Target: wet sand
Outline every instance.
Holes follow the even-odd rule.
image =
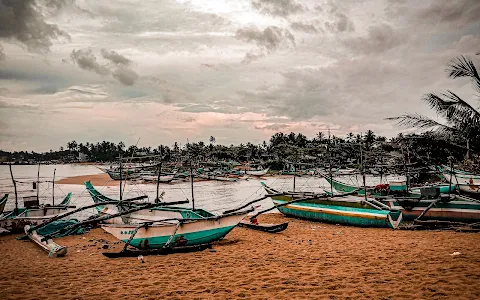
[[[86,181],[90,180],[93,185],[96,186],[119,186],[119,181],[112,180],[108,174],[104,173],[100,174],[75,176],[61,179],[57,181],[56,180],[56,184],[68,184],[83,185]]]
[[[396,230],[346,227],[286,218],[278,214],[260,216],[260,221],[273,222],[291,221],[288,230],[278,234],[270,234],[237,227],[222,241],[215,244],[212,250],[163,256],[145,256],[145,264],[134,258],[109,259],[101,255],[101,251],[119,251],[123,244],[114,244],[117,240],[99,228],[87,234],[56,239],[57,243],[68,246],[68,255],[63,258],[50,258],[31,242],[17,241],[14,236],[0,237],[0,247],[2,271],[0,275],[0,299],[164,299],[220,299],[237,298],[260,299],[289,299],[293,298],[322,299],[368,298],[381,299],[424,299],[428,298],[457,299],[480,299],[480,293],[480,234],[432,231],[402,231]],[[102,244],[104,239],[112,248],[107,250],[99,249]],[[461,252],[453,257],[452,252]]]

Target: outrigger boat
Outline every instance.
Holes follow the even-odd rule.
[[[422,220],[433,220],[470,223],[480,221],[480,201],[461,195],[448,194],[455,192],[455,183],[412,188],[409,192],[406,191],[406,185],[384,185],[373,188],[367,186],[367,194],[371,197],[375,197],[382,202],[394,210],[401,210],[405,221],[413,221],[422,216]],[[356,190],[359,196],[364,196],[364,190],[360,187],[356,187],[325,176],[337,191],[355,193]],[[435,191],[432,195],[428,190]],[[403,190],[403,194],[398,192]]]
[[[127,246],[132,246],[140,250],[154,250],[153,253],[179,251],[192,247],[201,247],[223,238],[249,213],[254,210],[236,211],[218,216],[203,209],[195,209],[193,197],[193,174],[191,170],[192,198],[193,209],[178,207],[164,207],[170,203],[157,203],[153,208],[139,210],[134,213],[121,213],[122,208],[116,207],[117,212],[108,205],[100,205],[104,203],[113,202],[111,198],[104,196],[96,190],[90,182],[84,183],[93,199],[98,205],[99,213],[109,217],[113,224],[102,224],[103,229],[125,243],[123,250],[119,253],[103,253],[109,257],[130,256],[131,252]],[[159,201],[158,191],[157,187],[157,201]],[[180,201],[179,203],[185,203],[185,201]],[[123,217],[118,218],[119,214]]]
[[[270,196],[277,209],[282,213],[287,216],[295,217],[338,224],[366,227],[383,227],[396,229],[402,221],[403,217],[400,211],[392,209],[378,201],[373,199],[361,200],[357,197],[350,195],[337,195],[317,194],[305,192],[281,192],[270,187],[262,182],[267,195]]]
[[[263,176],[267,174],[269,170],[269,168],[265,168],[267,169],[255,170],[245,170],[245,174],[247,175],[258,176]]]
[[[397,180],[391,181],[387,184],[380,184],[373,186],[369,186],[363,187],[345,183],[341,181],[335,179],[327,175],[322,175],[332,186],[336,191],[346,193],[350,193],[355,192],[359,196],[364,196],[367,190],[367,195],[374,196],[385,196],[390,193],[394,193],[400,191],[406,191],[407,187],[406,185],[406,181],[401,180]],[[428,186],[429,187],[437,187],[440,189],[440,193],[447,193],[455,191],[455,185],[443,184],[438,185]],[[416,187],[409,190],[408,193],[411,197],[420,197],[421,193],[421,189],[427,187]]]
[[[75,206],[69,206],[72,194],[73,193],[68,193],[67,195],[59,205],[52,206],[48,205],[41,205],[37,207],[25,208],[17,208],[7,213],[2,217],[0,219],[0,227],[6,230],[10,233],[18,233],[23,232],[25,225],[39,225],[47,221],[51,218],[61,213],[66,211],[70,208],[75,208]]]
[[[437,166],[437,168],[441,173],[447,182],[451,182],[454,186],[456,185],[460,192],[475,194],[480,194],[480,175],[471,174],[473,173],[453,169],[449,170],[447,169],[449,168]]]
[[[207,180],[211,180],[229,182],[234,182],[238,181],[238,178],[236,177],[231,177],[219,176],[215,174],[209,175],[211,174],[200,174],[196,176],[198,177]]]

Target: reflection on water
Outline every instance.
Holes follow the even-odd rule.
[[[266,177],[262,179],[252,178],[235,182],[223,182],[213,181],[195,182],[194,189],[195,207],[209,210],[219,214],[225,210],[235,208],[264,195],[264,191],[260,183],[262,181],[277,189],[286,191],[293,189],[293,177]],[[52,181],[53,169],[56,169],[56,179],[74,176],[96,174],[103,173],[93,165],[72,165],[42,165],[40,169],[40,181]],[[20,181],[17,185],[19,200],[19,207],[23,206],[22,197],[36,195],[37,191],[32,188],[32,182],[36,180],[38,166],[29,165],[27,166],[12,166],[15,179]],[[55,189],[55,195],[56,203],[59,203],[68,192],[73,192],[71,204],[79,207],[93,203],[84,185],[56,184]],[[191,191],[189,181],[170,184],[160,184],[160,192],[165,191],[164,201],[178,201],[187,199],[191,200]],[[307,191],[322,192],[330,189],[326,179],[308,176],[296,178],[296,191]],[[140,184],[129,182],[124,189],[124,199],[143,195],[147,195],[152,202],[156,195],[156,184]],[[3,164],[0,168],[0,194],[9,193],[9,200],[6,206],[6,210],[14,209],[14,190],[8,167]],[[40,203],[52,203],[52,182],[42,182],[40,186],[39,193]],[[115,186],[95,187],[102,193],[113,198],[119,199],[119,187]],[[343,177],[342,181],[357,185],[362,182],[361,176]],[[270,199],[266,199],[254,205],[262,205],[256,209],[269,208],[273,205]],[[94,209],[83,213],[77,217],[82,219],[93,214]],[[367,185],[377,184],[377,178],[367,178]],[[183,206],[191,206],[191,203]]]

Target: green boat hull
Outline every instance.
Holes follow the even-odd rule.
[[[287,216],[330,223],[348,225],[353,226],[368,227],[397,228],[402,220],[402,213],[398,211],[395,211],[368,209],[344,206],[331,205],[303,202],[298,202],[277,208],[280,212]],[[277,205],[286,203],[286,201],[277,200],[273,200],[274,204]]]
[[[229,226],[220,228],[201,231],[175,235],[172,243],[175,244],[181,243],[181,247],[190,246],[195,246],[199,245],[208,244],[221,239],[229,233],[236,226]],[[141,249],[148,248],[155,249],[159,249],[165,246],[171,236],[169,235],[157,237],[133,239],[130,244],[135,247]],[[126,243],[128,239],[121,240]],[[149,247],[145,247],[146,244]]]

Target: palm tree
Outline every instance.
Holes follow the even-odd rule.
[[[428,104],[438,115],[444,119],[444,122],[438,122],[432,119],[417,113],[405,114],[398,117],[386,118],[389,120],[394,120],[398,121],[398,125],[426,130],[430,130],[435,133],[440,137],[445,138],[455,137],[465,141],[467,145],[467,149],[470,149],[470,142],[475,140],[475,148],[480,145],[478,142],[480,135],[480,112],[456,94],[449,90],[439,95],[432,93],[427,94],[423,96],[422,100]],[[448,64],[446,70],[449,78],[458,78],[465,77],[470,79],[475,89],[480,93],[480,76],[471,58],[467,56],[462,56],[452,59]]]

